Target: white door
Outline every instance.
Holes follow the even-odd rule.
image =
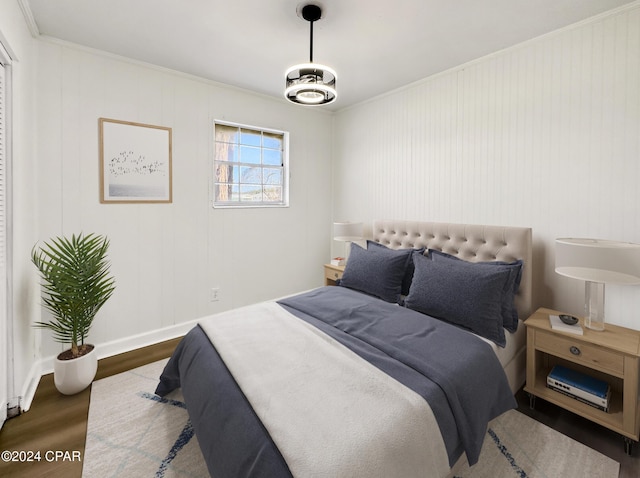
[[[9,84],[8,76],[9,70],[9,58],[0,42],[0,365],[0,429],[6,420],[13,372],[13,358],[10,352],[11,346],[10,342],[12,334],[10,319],[10,294],[11,286],[9,237],[10,215],[9,205],[10,197],[10,183],[8,135],[8,109],[9,95],[7,91]]]

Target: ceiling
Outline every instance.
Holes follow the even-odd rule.
[[[633,1],[622,0],[317,0],[20,0],[26,9],[30,8],[38,35],[48,36],[265,94],[283,98],[284,72],[289,66],[309,61],[309,23],[297,16],[296,9],[309,2],[323,7],[323,18],[314,23],[314,61],[330,66],[338,72],[336,103],[316,108],[338,110],[480,57],[582,20]]]

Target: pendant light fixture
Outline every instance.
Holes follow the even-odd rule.
[[[313,63],[313,23],[322,17],[322,10],[320,6],[312,4],[306,4],[300,11],[302,18],[310,23],[310,56],[309,63],[294,65],[286,71],[286,85],[284,95],[289,101],[304,105],[319,105],[332,103],[338,95],[335,88],[337,75],[334,70],[321,64]]]

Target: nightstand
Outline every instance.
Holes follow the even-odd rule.
[[[337,281],[342,278],[343,273],[345,269],[345,266],[336,266],[329,264],[324,264],[324,270],[325,286],[335,286]]]
[[[594,331],[584,327],[584,319],[579,319],[585,335],[577,335],[558,331],[551,328],[548,315],[558,315],[562,313],[550,309],[540,308],[524,322],[527,328],[527,363],[525,391],[529,393],[531,407],[535,407],[535,397],[541,398],[621,434],[625,442],[625,451],[630,455],[632,441],[639,441],[640,419],[638,393],[639,389],[640,331],[633,330],[607,323],[604,331]],[[612,391],[609,412],[602,411],[546,387],[546,377],[556,363],[605,381],[610,385]]]

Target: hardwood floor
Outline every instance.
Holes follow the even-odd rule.
[[[42,461],[29,463],[6,463],[0,460],[0,476],[4,478],[14,477],[27,478],[51,477],[80,478],[82,474],[82,461],[58,460],[47,461],[44,455],[46,451],[80,451],[80,457],[84,456],[88,410],[90,398],[90,388],[74,396],[62,396],[54,387],[52,374],[42,377],[29,412],[7,421],[0,433],[0,450],[41,451]],[[516,395],[519,411],[600,452],[621,463],[620,478],[634,478],[640,476],[640,444],[635,444],[631,457],[624,453],[623,439],[618,435],[542,400],[537,400],[535,410],[530,409],[528,397],[522,390]],[[180,339],[176,339],[98,361],[100,362],[96,379],[104,378],[170,356]]]
[[[8,463],[0,460],[0,476],[4,478],[14,477],[21,478],[57,477],[80,478],[82,474],[82,461],[73,459],[73,452],[79,452],[80,460],[84,455],[88,412],[91,392],[90,387],[79,394],[68,396],[60,394],[55,388],[53,381],[53,374],[42,376],[29,412],[6,421],[0,433],[0,452],[5,450],[41,452],[40,460],[26,463]],[[165,358],[170,356],[180,339],[174,339],[130,352],[100,360],[98,365],[97,380]],[[56,460],[54,455],[55,451],[70,452],[66,457]]]

